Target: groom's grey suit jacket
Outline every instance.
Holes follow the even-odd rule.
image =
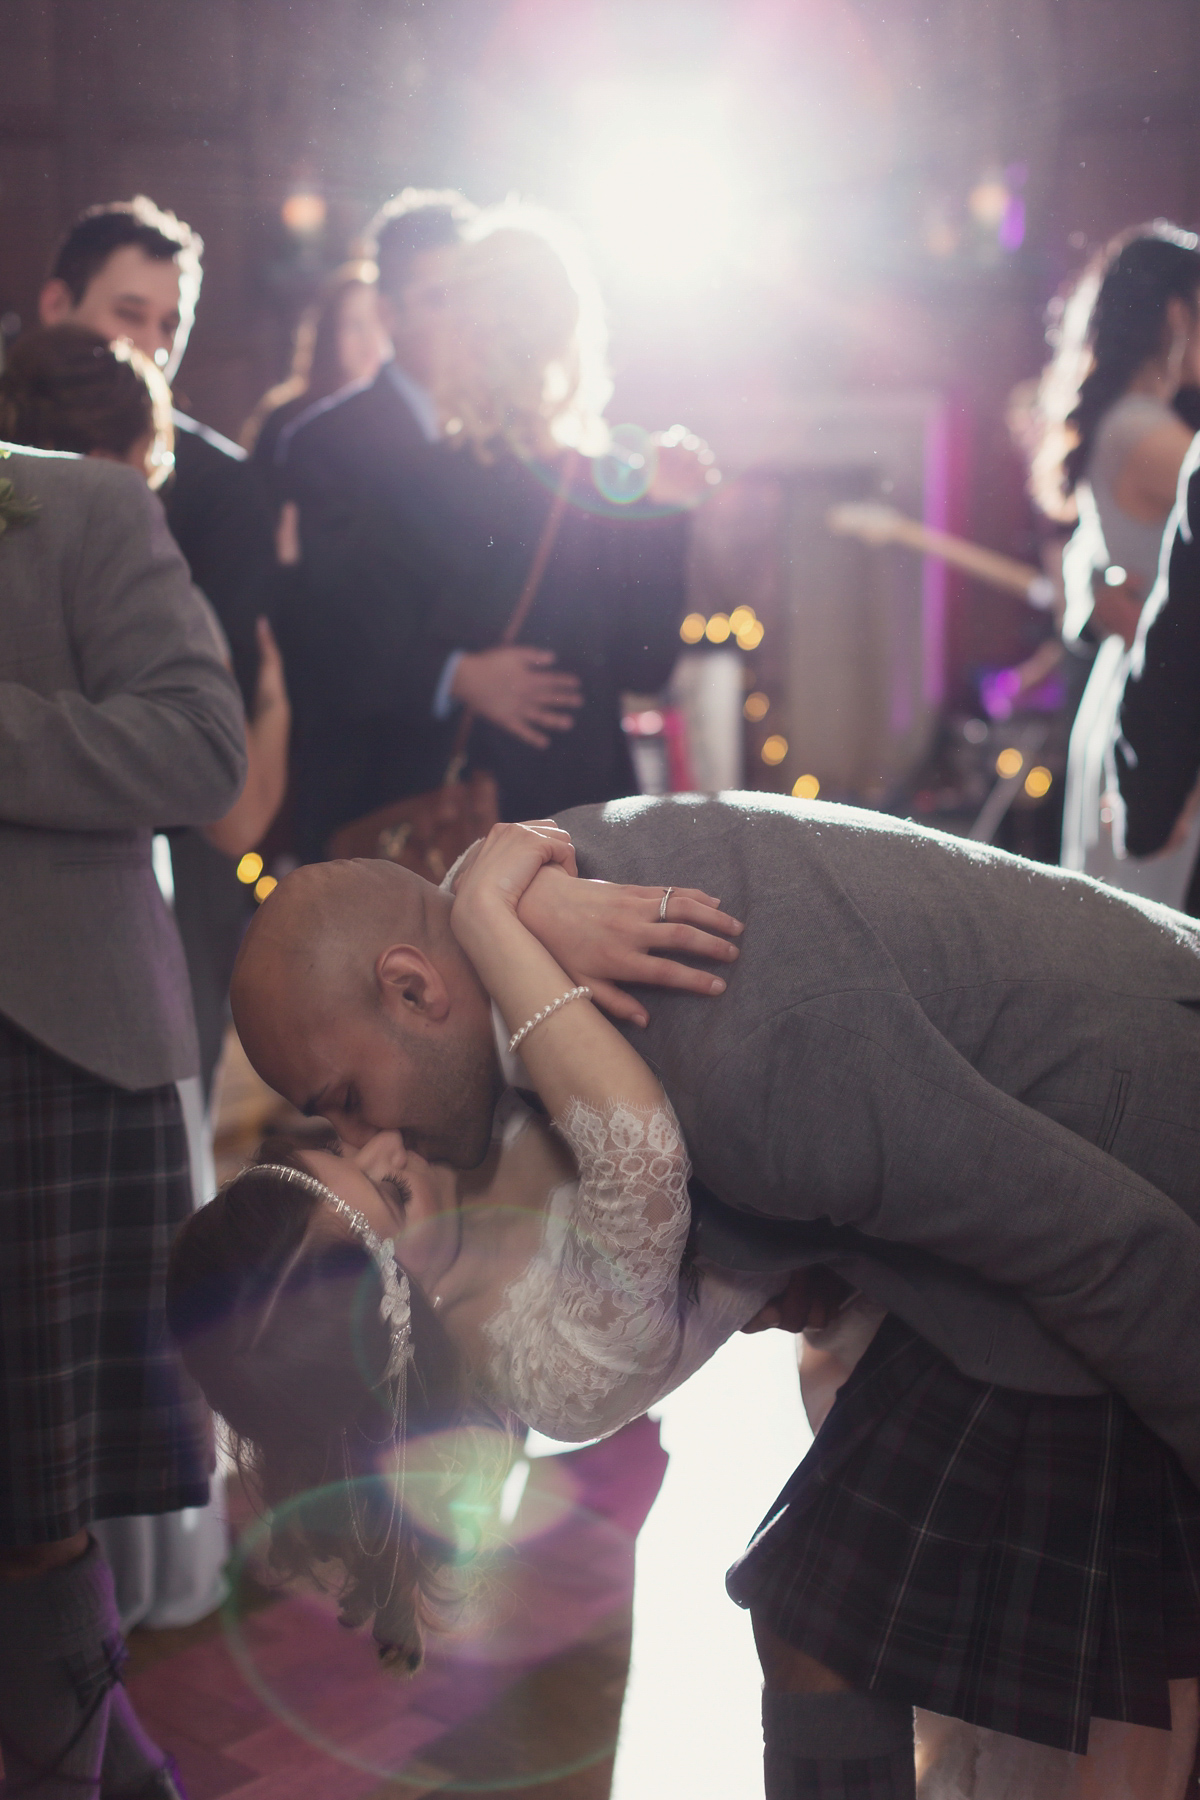
[[[897,1313],[974,1378],[1065,1396],[1116,1387],[1200,1480],[1200,925],[1080,877],[863,811],[748,794],[622,801],[560,814],[576,845],[581,874],[625,882],[703,887],[747,923],[740,956],[721,1000],[641,989],[651,1025],[627,1035],[659,1073],[680,1117],[698,1182],[698,1250],[725,1265],[769,1270],[828,1263]]]
[[[201,600],[167,528],[161,506],[134,471],[106,461],[0,448],[0,481],[11,481],[18,497],[40,503],[35,520],[0,535],[0,1013],[58,1054],[119,1088],[155,1087],[196,1072],[198,1057],[189,985],[179,938],[154,876],[150,848],[154,828],[217,819],[234,803],[246,767],[241,702]]]

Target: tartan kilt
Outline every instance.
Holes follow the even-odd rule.
[[[782,1637],[862,1690],[1046,1745],[1083,1753],[1092,1715],[1170,1729],[1168,1680],[1200,1676],[1200,1494],[1172,1454],[1115,1395],[1069,1399],[1018,1392],[971,1381],[897,1319],[890,1316],[843,1387],[812,1448],[726,1580],[729,1593]]]
[[[136,1092],[121,1090],[63,1060],[0,1017],[0,1546],[16,1547],[66,1538],[98,1518],[168,1512],[206,1503],[209,1429],[204,1405],[167,1339],[164,1304],[166,1262],[172,1236],[191,1210],[189,1159],[178,1093],[174,1084]]]

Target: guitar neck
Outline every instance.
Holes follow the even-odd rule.
[[[893,519],[889,535],[893,540],[925,555],[938,558],[990,585],[1018,595],[1036,605],[1047,605],[1048,578],[1038,568],[898,514]]]

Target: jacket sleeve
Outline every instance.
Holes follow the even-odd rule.
[[[1163,848],[1200,771],[1200,548],[1194,529],[1200,522],[1200,475],[1195,448],[1184,464],[1183,502],[1170,521],[1171,547],[1165,583],[1161,578],[1143,613],[1120,713],[1121,736],[1116,747],[1118,780],[1125,807],[1125,843],[1131,855],[1147,856]]]
[[[326,702],[345,717],[359,720],[394,717],[410,730],[432,720],[434,695],[449,649],[437,643],[425,629],[433,601],[427,576],[386,531],[375,529],[376,515],[367,511],[346,535],[317,531],[305,534],[303,558],[288,606],[287,646],[313,670],[318,670]]]
[[[614,630],[610,639],[612,664],[617,687],[652,694],[665,687],[681,649],[679,629],[686,608],[687,514],[677,514],[655,519],[617,519],[610,528],[621,535],[620,603],[613,611]]]
[[[95,468],[73,567],[64,576],[64,608],[79,690],[45,694],[15,682],[0,682],[0,818],[11,823],[65,830],[117,830],[204,823],[223,816],[236,798],[245,775],[245,733],[241,702],[181,556],[170,536],[160,506],[133,471]]]
[[[1019,1291],[1042,1323],[1083,1357],[1181,1457],[1194,1480],[1200,1476],[1200,1228],[1171,1199],[1084,1139],[990,1084],[947,1042],[908,993],[865,992],[806,1002],[767,1021],[736,1049],[739,1066],[755,1069],[755,1088],[733,1078],[723,1057],[701,1095],[705,1163],[721,1172],[716,1191],[734,1195],[747,1165],[764,1170],[754,1212],[852,1225],[868,1236],[923,1248]]]

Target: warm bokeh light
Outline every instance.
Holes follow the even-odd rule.
[[[760,620],[755,619],[737,633],[737,641],[739,648],[745,651],[751,651],[757,648],[762,641],[764,634],[764,627]]]
[[[759,690],[747,696],[743,708],[744,718],[753,723],[761,721],[767,714],[770,708],[770,701],[767,695]]]
[[[763,762],[770,766],[775,766],[783,762],[788,753],[789,746],[786,738],[778,734],[773,734],[765,740],[760,754]]]
[[[791,791],[792,797],[803,800],[812,800],[818,797],[820,789],[820,783],[817,777],[811,774],[804,774],[797,779]]]
[[[729,616],[730,628],[734,635],[739,635],[749,630],[757,621],[757,616],[753,608],[745,604],[741,604],[735,608]]]
[[[707,621],[703,614],[694,612],[687,615],[682,622],[680,628],[680,637],[685,644],[694,645],[704,639]]]
[[[281,217],[285,228],[299,236],[313,236],[320,232],[325,223],[327,212],[326,202],[322,196],[312,191],[303,190],[290,193],[281,206]]]
[[[246,885],[252,885],[257,882],[263,871],[264,865],[262,857],[255,852],[249,852],[242,856],[236,867],[236,874],[238,881]]]
[[[1021,752],[1014,747],[1007,747],[1000,752],[996,760],[995,766],[997,774],[1002,778],[1009,779],[1015,777],[1020,771],[1023,766],[1024,758]]]
[[[711,643],[718,644],[725,642],[731,634],[731,626],[730,619],[724,613],[718,613],[709,618],[704,634]]]
[[[255,884],[254,891],[256,898],[260,903],[266,900],[278,885],[277,879],[269,875],[263,875]]]
[[[1025,793],[1032,799],[1041,799],[1049,790],[1054,780],[1050,770],[1043,766],[1039,765],[1030,770],[1024,784]]]

